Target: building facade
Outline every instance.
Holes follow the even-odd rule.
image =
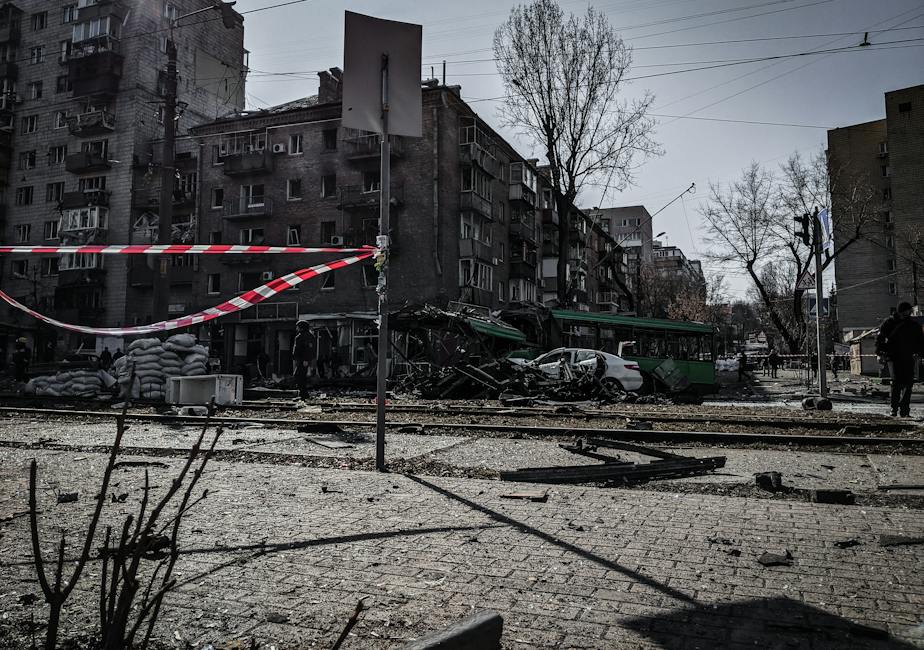
[[[157,208],[138,181],[159,178],[160,172],[154,156],[154,141],[161,136],[167,41],[173,21],[191,12],[214,6],[212,0],[74,0],[17,0],[0,6],[0,164],[2,220],[2,241],[15,244],[128,243],[142,212],[157,226]],[[133,263],[113,256],[74,254],[61,256],[10,256],[0,260],[0,280],[5,291],[23,302],[61,320],[88,325],[119,326],[141,322],[130,289]],[[200,19],[177,23],[171,37],[178,47],[179,95],[182,110],[176,124],[181,133],[188,127],[243,108],[246,67],[242,21],[227,29],[219,21],[204,22]],[[11,337],[26,335],[41,361],[59,348],[73,348],[88,341],[42,325],[6,305],[2,309],[0,343],[9,349]],[[195,177],[186,177],[188,192],[195,194]],[[194,221],[194,202],[185,220]]]
[[[904,300],[917,304],[917,266],[924,261],[912,243],[924,236],[924,85],[885,93],[885,119],[827,131],[829,166],[872,189],[874,220],[866,235],[839,255],[834,265],[837,288],[837,320],[843,333],[855,333],[877,327],[895,308],[898,302]],[[837,222],[839,210],[843,209],[835,195],[831,216]],[[835,245],[839,234],[835,228]]]
[[[652,263],[653,240],[653,218],[643,205],[632,206],[601,208],[595,207],[588,211],[589,216],[598,222],[604,231],[608,232],[625,251],[627,260],[627,269],[626,282],[630,291],[634,294],[638,291],[642,268]]]

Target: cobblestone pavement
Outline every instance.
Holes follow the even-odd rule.
[[[505,493],[538,487],[496,481],[388,474],[247,462],[213,462],[201,482],[212,494],[184,521],[178,591],[170,596],[158,630],[159,639],[203,645],[251,637],[282,650],[331,646],[360,597],[371,597],[345,648],[398,648],[405,642],[483,608],[494,608],[505,617],[504,648],[741,648],[750,647],[837,648],[924,647],[924,556],[919,545],[879,547],[879,534],[924,536],[922,511],[573,486],[551,486],[546,503],[502,498]],[[92,491],[106,457],[92,452],[0,448],[0,521],[25,509],[28,459],[39,458],[43,539],[49,553],[62,526],[77,531],[92,506]],[[0,610],[4,623],[28,619],[30,611],[17,603],[21,593],[39,593],[31,571],[26,517],[0,523]],[[96,620],[95,584],[100,566],[90,565],[67,608],[65,630],[92,627]],[[109,523],[137,507],[144,468],[117,469],[111,491],[130,494],[126,503],[106,505]],[[180,459],[159,457],[150,469],[153,485],[166,486]],[[792,553],[793,566],[762,567],[756,559],[764,550]],[[56,504],[55,491],[80,491],[77,503]],[[0,425],[0,440],[18,436],[8,425]],[[446,455],[466,448],[443,440]],[[856,538],[860,545],[841,549],[835,542]]]

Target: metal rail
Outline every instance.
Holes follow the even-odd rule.
[[[443,430],[506,434],[605,437],[611,439],[649,442],[709,442],[715,444],[746,443],[805,445],[812,446],[897,446],[924,449],[924,438],[901,438],[875,437],[712,432],[706,431],[661,431],[574,427],[428,422],[408,423],[388,422],[388,428],[395,429],[410,427],[419,428],[421,434],[427,430]],[[351,420],[305,420],[297,419],[212,416],[210,421],[215,424],[263,424],[292,428],[304,425],[316,427],[320,425],[369,429],[374,430],[376,423]],[[121,415],[114,412],[66,410],[32,408],[0,407],[0,413],[29,413],[63,417],[72,416],[97,417],[111,419]],[[206,417],[136,413],[128,413],[126,419],[159,422],[186,422],[199,425],[205,421]]]

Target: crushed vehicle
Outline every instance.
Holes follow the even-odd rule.
[[[565,367],[573,373],[578,372],[592,372],[604,386],[622,391],[638,391],[643,387],[644,380],[638,364],[610,353],[584,348],[558,348],[531,360],[511,358],[512,362],[537,368],[544,373],[556,379],[564,379],[563,372]]]

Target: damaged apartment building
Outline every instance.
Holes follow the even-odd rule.
[[[543,223],[557,222],[551,192],[535,167],[480,118],[460,97],[460,88],[443,86],[434,81],[423,83],[423,138],[391,137],[391,252],[389,275],[390,308],[426,304],[453,309],[460,305],[485,314],[516,304],[539,304],[543,298]],[[375,245],[380,207],[380,137],[340,126],[342,71],[322,71],[318,95],[194,127],[191,138],[179,145],[200,159],[198,240],[204,243],[290,245]],[[371,371],[377,336],[377,271],[371,261],[322,276],[255,307],[203,328],[202,334],[228,370],[240,370],[266,353],[272,372],[289,374],[296,320],[309,320],[317,339],[318,355],[333,376],[351,376]],[[335,257],[315,255],[298,258],[290,256],[233,256],[200,260],[188,311],[214,305],[282,274]]]
[[[166,40],[171,22],[188,13],[214,8],[212,0],[153,2],[146,0],[18,0],[0,5],[0,195],[2,241],[26,246],[92,243],[142,243],[138,233],[158,226],[156,200],[160,171],[154,160],[154,142],[163,137],[163,91],[167,59]],[[44,255],[40,256],[4,256],[0,263],[3,290],[27,305],[64,322],[113,327],[149,322],[150,309],[139,309],[134,287],[152,276],[145,259],[89,254]],[[172,32],[178,52],[180,114],[177,123],[179,131],[243,109],[246,68],[242,19],[229,28],[220,22],[180,21]],[[5,305],[0,313],[0,358],[6,357],[16,337],[25,336],[39,361],[51,361],[54,354],[96,341],[44,325]],[[180,164],[182,175],[174,224],[195,236],[197,164],[191,155]],[[176,294],[190,293],[192,273],[176,273]],[[190,260],[175,260],[182,267]]]

